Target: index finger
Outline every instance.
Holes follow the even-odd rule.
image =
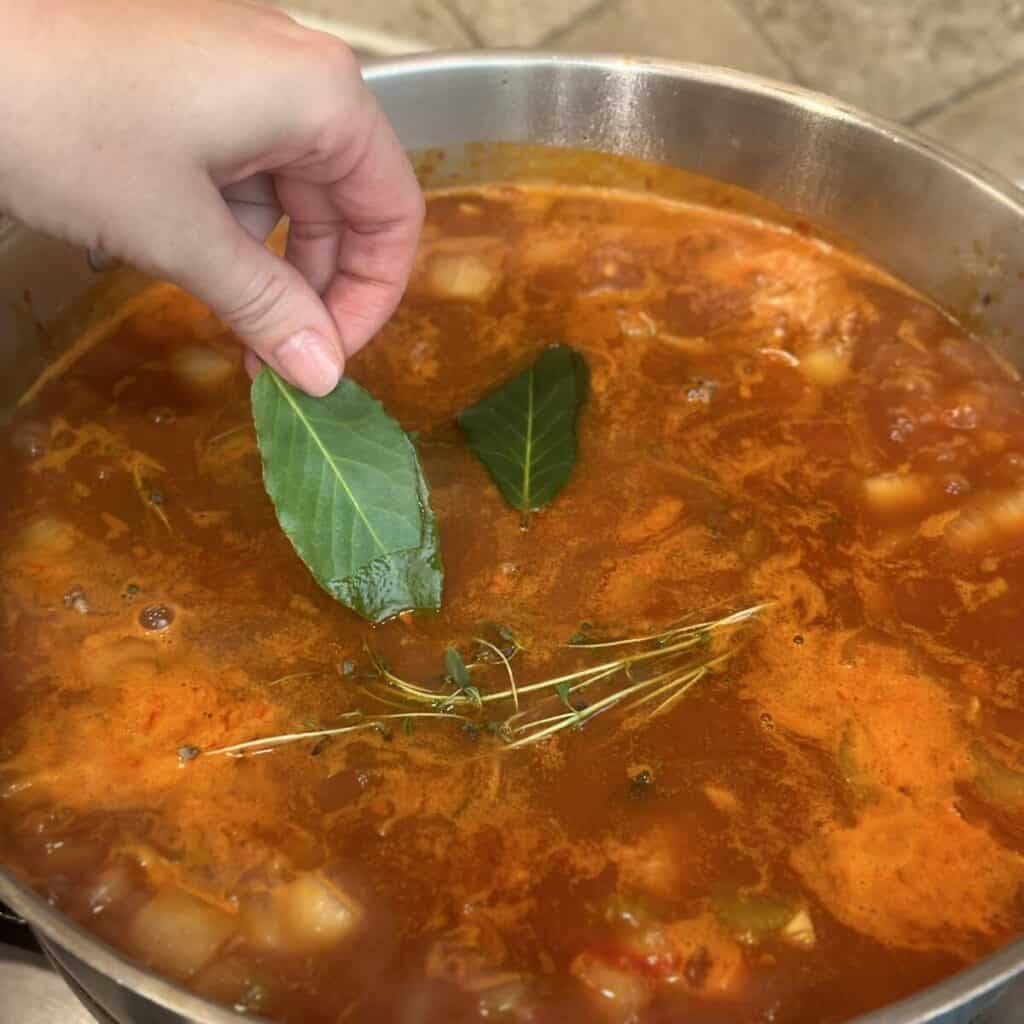
[[[382,326],[401,300],[412,267],[424,214],[424,200],[412,167],[395,134],[375,100],[368,93],[356,112],[345,111],[326,133],[328,153],[312,165],[294,165],[279,174],[278,195],[291,223],[286,256],[320,293],[337,326],[347,356],[359,350]]]

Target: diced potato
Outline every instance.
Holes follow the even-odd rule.
[[[1024,489],[1015,489],[988,498],[966,509],[946,527],[945,533],[948,544],[957,550],[968,553],[1018,542],[1024,538]]]
[[[271,895],[263,894],[259,897],[251,898],[244,903],[240,917],[240,926],[242,935],[246,944],[257,949],[276,952],[286,950],[288,943],[283,917],[278,911],[275,901]]]
[[[116,908],[121,914],[133,903],[137,904],[146,898],[145,875],[135,862],[128,858],[121,857],[105,868],[85,885],[81,894],[90,913],[96,915],[104,913],[110,908]]]
[[[294,950],[307,952],[330,947],[355,934],[362,923],[363,911],[357,902],[320,876],[312,873],[302,875],[277,889],[267,897],[250,902],[243,912],[243,929],[247,941],[256,947],[272,950]]]
[[[842,382],[849,374],[852,354],[847,347],[833,346],[814,348],[802,354],[800,358],[800,369],[808,379],[822,387],[830,387]]]
[[[556,230],[536,238],[530,246],[520,248],[515,254],[518,267],[528,273],[543,272],[551,268],[563,268],[571,265],[576,251],[576,241],[574,233]]]
[[[866,503],[875,512],[883,515],[910,510],[926,505],[931,498],[931,481],[927,475],[914,472],[890,472],[869,477],[863,481],[863,492]]]
[[[780,937],[789,944],[801,949],[812,949],[816,944],[816,933],[812,919],[806,909],[800,909],[780,932]]]
[[[428,265],[427,276],[430,288],[437,296],[468,301],[482,301],[489,297],[496,289],[500,281],[500,270],[493,262],[477,254],[439,252],[432,257]]]
[[[192,387],[206,390],[222,386],[234,373],[237,365],[226,354],[208,345],[189,344],[175,348],[170,360],[172,370],[183,382]]]
[[[621,968],[594,954],[584,953],[576,957],[571,966],[570,971],[585,987],[595,1007],[604,1019],[612,1024],[626,1024],[636,1018],[653,1000],[655,993],[655,982],[641,974]]]
[[[242,1007],[251,1012],[258,1012],[266,1005],[270,992],[268,984],[249,963],[237,956],[228,955],[207,965],[192,982],[193,987],[201,994],[222,1003]]]
[[[236,927],[233,918],[217,908],[179,890],[169,889],[158,894],[141,907],[127,928],[126,943],[137,956],[168,974],[181,978],[190,977],[208,962],[229,939]]]
[[[322,878],[312,873],[301,876],[287,886],[282,895],[280,906],[285,916],[286,926],[293,941],[309,948],[330,946],[352,935],[361,925],[363,910],[355,901]]]

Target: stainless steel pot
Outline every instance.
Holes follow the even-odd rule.
[[[465,176],[506,176],[518,167],[514,151],[496,150],[483,160],[467,155],[464,144],[478,142],[534,143],[584,148],[660,162],[749,189],[847,239],[856,248],[979,328],[1012,360],[1024,366],[1024,194],[916,136],[806,91],[720,69],[613,57],[502,53],[472,53],[396,61],[368,68],[365,75],[409,150],[432,150],[421,163],[427,183]],[[0,416],[51,355],[44,326],[76,306],[98,279],[82,252],[11,226],[0,232]],[[113,1020],[237,1024],[240,1018],[136,966],[77,927],[0,868],[0,898],[28,919],[59,967]],[[911,998],[858,1019],[857,1024],[967,1024],[1004,992],[1015,975],[1024,974],[1023,938],[967,970]],[[1024,1003],[1008,1007],[1018,1015],[1007,1019],[1024,1020]]]

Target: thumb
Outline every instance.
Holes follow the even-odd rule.
[[[344,368],[344,356],[337,328],[319,296],[297,270],[250,235],[237,221],[214,184],[205,178],[191,194],[184,217],[176,217],[167,243],[161,247],[158,271],[205,302],[259,358],[300,389],[313,396],[323,396],[334,389]]]

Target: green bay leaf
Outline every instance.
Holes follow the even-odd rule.
[[[506,501],[526,519],[527,514],[550,502],[567,482],[576,458],[576,420],[587,389],[587,367],[581,355],[567,345],[553,345],[543,350],[532,366],[459,415],[458,422],[466,436],[470,449],[484,464]]]
[[[294,388],[268,368],[262,369],[252,384],[252,404],[266,487],[281,526],[305,564],[326,591],[369,621],[380,621],[409,609],[438,609],[443,575],[434,515],[430,508],[428,490],[413,443],[379,403],[347,377],[325,398],[314,399]]]

